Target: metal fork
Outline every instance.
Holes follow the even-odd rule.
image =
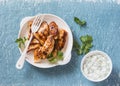
[[[22,69],[24,64],[27,51],[30,43],[33,37],[33,33],[37,32],[44,18],[44,16],[37,15],[33,21],[33,23],[31,27],[32,35],[31,33],[30,39],[29,39],[23,52],[18,60],[16,64],[16,68],[18,69]]]

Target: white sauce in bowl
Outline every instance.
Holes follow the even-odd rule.
[[[87,78],[93,81],[99,81],[105,79],[105,77],[107,77],[111,72],[112,67],[111,62],[111,60],[106,56],[108,55],[103,55],[99,53],[94,54],[96,53],[89,55],[85,57],[82,65],[82,71],[86,78]]]

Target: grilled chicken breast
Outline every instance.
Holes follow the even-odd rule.
[[[60,50],[64,47],[66,40],[67,33],[66,31],[62,29],[58,29],[58,26],[54,21],[50,22],[49,26],[48,23],[45,21],[43,21],[40,27],[37,32],[33,34],[33,38],[28,49],[28,52],[32,50],[34,50],[34,62],[40,62],[42,58],[43,59],[47,58],[48,55],[52,53],[52,54],[55,58],[57,55],[58,50]],[[30,21],[29,23],[28,21],[29,30],[28,35],[28,39],[29,39],[32,33],[31,32],[32,21]]]
[[[50,23],[49,26],[49,30],[50,32],[49,31],[50,35],[53,35],[54,39],[58,39],[58,26],[54,21]]]
[[[34,50],[40,47],[40,44],[33,44],[35,45],[31,44],[33,45],[29,45],[27,53],[28,52],[32,50]]]
[[[46,38],[49,34],[49,27],[46,21],[43,21],[41,24],[41,25],[38,31],[39,34],[43,33],[42,37],[44,35]]]
[[[34,62],[40,62],[41,60],[40,56],[39,58],[39,54],[38,50],[40,49],[36,49],[34,52]]]
[[[39,55],[42,56],[43,59],[46,58],[47,54],[48,55],[53,51],[54,47],[54,43],[55,43],[54,39],[52,35],[50,35],[49,37],[48,35],[46,42],[45,40],[45,44],[39,49]]]
[[[38,44],[40,42],[35,38],[33,36],[33,38],[30,44],[32,45],[33,44]]]
[[[66,40],[67,32],[65,30],[61,29],[59,31],[58,43],[57,41],[56,47],[59,51],[60,50],[64,47]]]

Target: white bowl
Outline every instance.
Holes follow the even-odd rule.
[[[110,75],[112,71],[112,62],[109,56],[105,53],[101,51],[95,50],[96,51],[92,51],[85,55],[82,60],[81,63],[81,70],[83,75],[89,80],[95,82],[99,82],[105,80],[107,77],[108,79],[109,74]],[[109,61],[109,65],[110,69],[107,74],[107,75],[100,79],[95,79],[97,80],[93,79],[93,75],[92,77],[88,77],[88,75],[84,73],[86,72],[82,71],[85,70],[83,68],[85,61],[86,63],[86,58],[91,57],[89,56],[93,56],[94,55],[101,55],[107,58],[107,61]],[[87,61],[88,61],[88,60],[87,59]]]
[[[55,21],[60,28],[64,29],[68,32],[66,42],[64,48],[62,50],[64,54],[64,58],[63,61],[58,61],[58,63],[54,64],[49,63],[47,60],[44,60],[40,63],[34,63],[33,56],[33,52],[28,53],[28,55],[26,55],[26,61],[34,66],[41,68],[48,68],[53,67],[59,65],[64,65],[68,63],[70,61],[71,57],[71,52],[73,44],[73,38],[72,33],[69,27],[65,21],[59,17],[55,15],[51,14],[40,14],[38,15],[44,16],[44,20],[47,21],[48,25],[51,21]],[[27,22],[32,20],[36,17],[34,16],[29,16],[31,17],[27,17],[23,18],[20,24],[20,28],[18,36],[19,37],[17,38],[26,36],[28,31],[27,26],[28,28],[27,24],[28,24]],[[24,47],[20,48],[19,49],[21,54],[23,52],[24,48]]]

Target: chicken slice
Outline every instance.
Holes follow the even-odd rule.
[[[38,44],[40,42],[35,38],[33,36],[33,38],[30,44],[32,45],[33,44]]]
[[[41,34],[41,31],[44,35],[45,36],[47,37],[49,34],[49,27],[46,21],[43,21],[41,24],[40,29],[39,27],[38,33]]]
[[[36,44],[32,45],[33,44],[29,45],[27,53],[28,52],[32,50],[34,50],[40,47],[40,44]]]
[[[41,37],[40,39],[40,34],[39,36],[38,32],[37,32],[33,34],[35,38],[39,41],[41,45],[44,45],[45,41],[45,38],[44,41]]]
[[[46,41],[47,37],[49,34],[49,29],[48,25],[46,21],[43,21],[39,29],[35,34],[34,32],[34,37],[39,41],[41,45],[44,45],[45,41]]]
[[[59,37],[57,43],[55,47],[56,47],[56,49],[60,50],[64,47],[66,40],[67,32],[65,30],[61,29],[59,31]]]
[[[47,57],[47,55],[48,55],[53,51],[54,47],[54,43],[55,43],[54,39],[52,35],[48,36],[46,41],[45,42],[45,43],[39,50],[40,57],[41,55],[43,59]]]
[[[53,35],[54,39],[58,39],[58,26],[53,20],[49,25],[50,35]]]
[[[40,49],[35,49],[34,52],[34,62],[40,62],[41,60],[40,56],[39,58],[39,54],[38,50]]]

